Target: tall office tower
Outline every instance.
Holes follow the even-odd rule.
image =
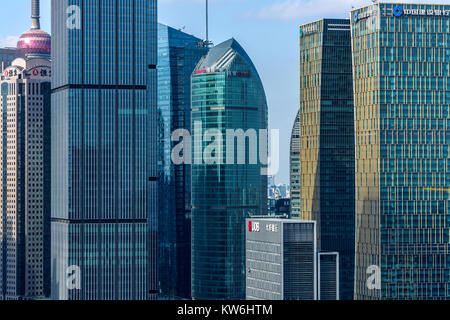
[[[450,216],[450,206],[448,188],[450,184],[449,161],[450,128],[449,119],[450,87],[450,5],[428,5],[379,3],[352,11],[352,40],[356,127],[356,181],[357,201],[355,299],[447,299],[450,295],[450,256],[449,252]]]
[[[231,39],[210,49],[209,53],[199,63],[192,76],[192,112],[193,152],[192,177],[192,293],[193,299],[245,299],[245,218],[251,215],[267,215],[267,176],[262,174],[261,156],[258,162],[258,153],[264,153],[263,148],[258,148],[258,140],[266,139],[266,135],[258,135],[260,129],[267,129],[267,103],[262,83],[255,67],[246,53],[236,40]],[[239,129],[243,130],[240,139],[232,139],[230,143],[220,140],[220,134],[224,141],[228,130],[236,130],[236,136]],[[235,140],[240,141],[235,148]],[[231,159],[224,155],[231,154]]]
[[[191,75],[199,61],[208,51],[202,40],[162,24],[158,24],[158,111],[160,115],[161,136],[160,147],[160,159],[162,166],[160,181],[159,231],[158,242],[159,248],[158,261],[161,298],[184,298],[189,299],[191,295],[191,210],[190,195],[191,185],[189,164],[176,164],[172,162],[171,154],[177,143],[171,141],[172,133],[179,129],[190,131],[191,111]]]
[[[16,59],[16,58],[23,57],[23,53],[16,48],[12,48],[6,47],[4,48],[0,48],[0,72],[3,73],[5,69],[11,65],[12,61]]]
[[[157,43],[156,0],[120,0],[96,1],[52,0],[52,66],[54,71],[52,79],[52,235],[52,298],[67,300],[105,300],[154,299],[157,292],[156,258],[157,212],[157,133],[158,119],[157,115],[156,76]]]
[[[300,132],[300,113],[297,114],[292,131],[290,145],[290,212],[291,218],[297,219],[300,218],[300,138],[299,134]]]
[[[300,140],[300,207],[301,219],[318,221],[318,245],[321,251],[338,252],[340,259],[340,299],[346,300],[353,299],[354,275],[355,226],[354,129],[350,24],[349,20],[333,19],[326,19],[300,26],[300,108],[299,112]]]
[[[19,39],[17,55],[27,54],[27,59],[21,58],[15,59],[10,66],[3,71],[0,84],[1,90],[0,107],[1,113],[0,124],[2,136],[0,140],[0,170],[2,178],[0,184],[0,299],[40,299],[50,296],[50,164],[50,98],[51,64],[48,58],[50,53],[50,36],[42,30],[35,29],[46,39],[37,47],[31,40],[26,52],[23,51]],[[28,39],[29,32],[25,32],[20,39]],[[34,9],[32,16],[36,16]]]

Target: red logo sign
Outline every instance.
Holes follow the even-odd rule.
[[[9,75],[8,71],[5,71],[4,74],[6,77]]]
[[[252,222],[250,221],[249,220],[248,227],[249,232],[252,232]]]
[[[34,76],[37,76],[39,73],[37,69],[34,69],[32,72]]]
[[[199,74],[206,73],[206,69],[197,69],[196,71],[195,69],[195,74]]]

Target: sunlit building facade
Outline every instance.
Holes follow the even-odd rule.
[[[48,298],[50,294],[50,201],[51,185],[50,179],[51,129],[51,65],[50,61],[51,39],[49,34],[39,28],[39,0],[31,0],[32,22],[31,29],[22,34],[18,42],[16,50],[8,49],[0,49],[0,58],[4,69],[0,77],[0,130],[1,134],[0,143],[0,236],[0,300],[27,300]],[[35,41],[35,34],[39,34],[39,40]],[[10,61],[15,56],[22,57]]]
[[[50,99],[51,95],[50,84],[51,79],[50,61],[46,59],[31,59],[17,58],[2,74],[0,84],[1,89],[0,108],[1,112],[0,127],[2,134],[0,141],[0,173],[2,177],[0,181],[0,299],[40,299],[49,297],[50,293],[50,153]]]
[[[52,78],[52,193],[51,219],[52,261],[52,298],[63,300],[142,300],[155,298],[157,291],[157,200],[158,174],[157,170],[158,126],[156,89],[157,33],[157,0],[111,0],[98,2],[92,1],[52,0],[52,67],[54,71]],[[67,26],[67,8],[72,5],[79,6],[82,14],[81,25]]]
[[[355,299],[447,299],[450,295],[450,257],[449,248],[450,226],[450,204],[449,200],[450,170],[449,150],[450,138],[449,106],[450,98],[450,5],[429,5],[380,3],[352,11],[352,41],[355,102],[356,162],[356,196],[357,210]],[[373,275],[373,282],[366,280]],[[378,280],[376,274],[377,269],[380,273]]]
[[[313,220],[317,222],[318,247],[323,252],[339,252],[340,277],[339,284],[340,299],[346,300],[353,299],[354,275],[354,228],[355,224],[354,131],[350,21],[343,19],[325,19],[300,26],[300,108],[299,113],[300,165],[300,217],[305,220]]]
[[[254,215],[267,215],[267,180],[259,153],[264,153],[258,147],[259,140],[268,138],[258,134],[260,129],[267,129],[267,107],[266,98],[262,83],[255,67],[247,54],[235,39],[230,39],[210,49],[209,53],[201,60],[192,75],[192,111],[191,126],[193,134],[192,197],[192,293],[193,299],[217,299],[222,300],[245,299],[245,218]],[[225,141],[221,142],[210,136],[207,130],[221,134],[224,139],[227,135],[227,129],[245,131],[254,129],[256,133],[246,138],[246,142],[233,149],[233,154],[245,151],[244,164],[238,164],[238,157],[232,157],[234,164],[228,162],[225,155],[229,146]],[[257,160],[253,165],[251,161],[255,156]]]

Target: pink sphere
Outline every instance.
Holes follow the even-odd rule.
[[[42,30],[37,29],[35,30],[30,30],[21,35],[17,44],[17,48],[25,55],[35,54],[50,55],[51,51],[51,39],[50,35],[46,32]]]

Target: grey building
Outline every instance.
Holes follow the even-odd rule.
[[[142,300],[155,298],[157,291],[156,255],[158,178],[157,167],[157,107],[156,88],[157,32],[157,0],[121,1],[117,0],[99,1],[52,0],[52,67],[54,71],[52,79],[52,176],[51,236],[52,298],[64,300]],[[67,8],[72,5],[81,7],[82,27],[67,28]]]
[[[246,232],[246,296],[248,300],[317,300],[317,279],[316,275],[317,259],[316,222],[284,219],[263,219],[247,219]]]
[[[306,221],[290,219],[279,219],[259,217],[246,220],[246,299],[251,300],[339,300],[339,256],[337,252],[329,253],[318,253],[316,236],[317,226],[315,221]]]

